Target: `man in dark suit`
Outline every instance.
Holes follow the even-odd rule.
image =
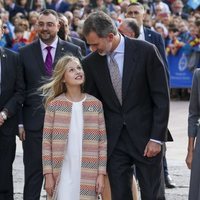
[[[187,20],[190,15],[187,13],[183,12],[183,6],[184,8],[183,1],[181,0],[174,0],[171,4],[172,15],[179,16],[183,19],[186,20]]]
[[[59,58],[67,54],[73,55],[79,58],[81,58],[80,48],[70,43],[64,41],[58,38],[57,34],[59,29],[59,20],[56,12],[52,10],[44,10],[40,15],[37,23],[38,29],[38,33],[39,39],[31,44],[25,47],[21,48],[19,52],[20,56],[21,63],[23,67],[24,73],[24,81],[26,89],[25,92],[25,99],[23,107],[23,122],[25,133],[21,130],[20,137],[23,141],[25,173],[24,200],[39,200],[42,184],[43,179],[42,168],[42,133],[44,118],[44,109],[42,103],[42,97],[37,93],[37,89],[47,80],[51,77],[52,71],[55,65]]]
[[[133,18],[137,20],[138,25],[140,28],[140,34],[138,38],[138,39],[145,40],[153,44],[158,48],[159,52],[160,53],[166,68],[168,73],[168,65],[165,51],[165,47],[164,42],[160,34],[150,29],[143,26],[143,22],[145,11],[143,5],[138,2],[137,2],[129,4],[127,9],[126,16],[126,18]]]
[[[21,14],[25,15],[25,9],[16,4],[14,0],[5,0],[5,7],[6,9],[9,13],[9,20],[12,21],[12,18],[18,13],[23,13]]]
[[[167,74],[168,80],[169,82],[169,75],[168,64],[165,51],[165,47],[164,42],[162,36],[158,33],[150,29],[150,27],[148,28],[143,26],[143,21],[145,13],[145,11],[143,5],[138,2],[137,2],[129,4],[127,10],[126,17],[128,18],[132,18],[137,20],[138,25],[140,29],[140,34],[138,38],[138,39],[147,41],[156,46],[161,56],[164,63]],[[176,186],[175,185],[172,181],[172,180],[167,171],[167,164],[166,159],[164,154],[163,160],[164,168],[164,172],[167,172],[163,178],[160,190],[161,196],[164,196],[164,182],[165,182],[167,187],[173,188]],[[169,130],[168,129],[167,136],[167,141],[173,141],[173,139]],[[167,149],[165,148],[164,148],[165,150]]]
[[[15,156],[16,143],[15,140],[16,135],[18,132],[18,126],[17,109],[23,102],[23,89],[24,91],[22,80],[22,69],[19,64],[19,59],[17,54],[7,49],[0,48],[0,164],[0,200],[13,200],[13,183],[12,170],[12,166]],[[0,19],[0,39],[3,31],[3,25]]]
[[[78,38],[72,37],[70,35],[70,30],[68,20],[66,16],[62,14],[59,13],[60,25],[61,26],[59,32],[58,31],[58,36],[62,39],[74,44],[80,47],[81,49],[82,55],[85,56],[86,56],[87,50],[86,43],[82,40]]]
[[[138,179],[141,190],[141,198],[147,200],[158,200],[158,187],[160,183],[162,151],[161,146],[162,142],[166,140],[166,135],[169,113],[169,95],[167,78],[163,63],[156,47],[149,43],[124,37],[118,33],[112,20],[109,16],[102,12],[96,12],[89,15],[84,24],[83,32],[89,45],[94,52],[86,57],[83,61],[83,64],[86,76],[86,81],[85,88],[88,93],[94,95],[102,101],[104,108],[108,142],[108,175],[110,180],[112,199],[117,200],[132,200],[131,183],[133,173],[132,164],[136,165]]]
[[[50,3],[47,3],[46,5],[48,9],[52,9],[59,13],[63,13],[69,10],[70,6],[70,5],[67,1],[61,0],[54,0]]]

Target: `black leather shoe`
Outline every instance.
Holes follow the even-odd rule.
[[[168,188],[175,188],[176,186],[176,184],[175,184],[170,176],[171,175],[167,175],[165,178],[165,186]]]

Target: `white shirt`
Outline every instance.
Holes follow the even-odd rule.
[[[143,25],[140,27],[140,34],[138,38],[137,39],[141,40],[145,40],[144,28]]]
[[[45,62],[47,54],[48,51],[47,51],[46,47],[50,45],[47,45],[40,40],[42,39],[39,39],[42,53],[43,59],[44,63]],[[54,61],[56,50],[58,41],[58,37],[56,37],[56,38],[52,44],[50,46],[52,47],[51,52],[52,60]]]

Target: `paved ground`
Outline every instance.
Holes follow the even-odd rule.
[[[167,153],[167,157],[170,174],[178,186],[174,189],[166,189],[166,200],[187,200],[188,193],[189,175],[189,171],[185,164],[185,158],[187,147],[187,124],[188,102],[186,101],[171,101],[171,111],[169,124],[169,128],[174,138],[174,142],[166,144],[168,148]],[[22,151],[21,144],[18,140],[17,147],[16,158],[14,164],[14,178],[15,196],[15,200],[22,200],[23,182],[23,172],[22,155]],[[44,190],[42,192],[41,200],[44,200]]]

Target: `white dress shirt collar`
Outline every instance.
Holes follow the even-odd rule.
[[[142,24],[140,27],[140,34],[138,38],[138,39],[143,40],[145,40],[144,28]]]

